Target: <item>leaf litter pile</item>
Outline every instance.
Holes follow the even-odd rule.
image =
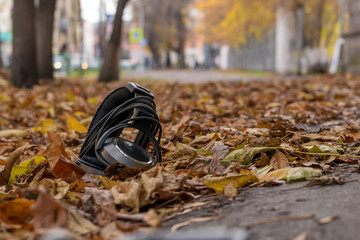
[[[115,176],[95,176],[86,173],[74,163],[86,135],[87,129],[98,106],[109,92],[126,83],[122,81],[105,85],[83,80],[60,80],[28,90],[11,87],[6,80],[0,78],[0,214],[1,238],[35,239],[45,233],[51,228],[65,228],[68,234],[74,238],[110,239],[135,230],[152,230],[161,227],[161,223],[178,215],[187,213],[207,203],[190,201],[205,195],[224,194],[230,198],[236,197],[243,187],[274,186],[293,182],[310,180],[307,186],[343,183],[343,179],[335,176],[343,167],[358,164],[360,145],[359,107],[360,103],[360,78],[349,76],[321,76],[298,81],[278,80],[263,82],[211,83],[190,85],[149,81],[139,82],[154,93],[158,112],[163,128],[161,145],[163,161],[153,168],[125,168]],[[193,218],[171,230],[193,222],[208,221],[214,217]]]

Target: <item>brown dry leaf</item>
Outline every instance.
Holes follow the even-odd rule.
[[[57,200],[59,200],[63,198],[67,193],[69,191],[70,185],[61,179],[53,179],[45,178],[41,180],[40,179],[39,184],[43,185],[48,189],[50,189],[50,194]]]
[[[71,231],[83,236],[89,236],[99,231],[99,228],[90,221],[87,219],[83,217],[78,213],[69,211],[68,214],[68,219],[67,228]]]
[[[40,186],[39,189],[39,195],[35,203],[30,210],[33,217],[31,222],[35,230],[42,229],[61,227],[67,226],[68,221],[66,208],[59,202],[54,199],[47,193],[45,189]]]
[[[161,223],[161,219],[157,213],[158,212],[154,209],[150,209],[146,214],[147,215],[145,215],[143,220],[149,225],[153,227],[158,227]]]
[[[85,171],[72,161],[66,152],[59,133],[55,132],[47,132],[47,146],[46,151],[49,164],[53,172],[56,177],[61,178],[68,182],[71,182],[81,178],[85,173]]]
[[[23,137],[28,136],[32,133],[31,130],[27,129],[7,129],[3,130],[0,130],[0,138],[6,138],[19,137]]]
[[[177,191],[183,189],[183,185],[186,179],[186,176],[184,175],[174,176],[176,175],[164,172],[163,173],[163,184],[162,182],[161,190],[166,191]]]
[[[230,182],[229,184],[224,187],[224,195],[231,198],[235,198],[237,196],[238,192],[237,188],[235,186],[234,182]]]
[[[150,200],[151,196],[151,194],[160,189],[160,188],[163,183],[163,178],[161,166],[157,165],[152,168],[141,174],[141,178],[140,181],[144,190],[145,194],[144,199],[146,201]]]
[[[80,192],[84,191],[86,184],[82,179],[77,179],[77,180],[71,183],[69,187],[70,192],[71,191]]]
[[[218,153],[215,152],[213,155],[212,160],[210,163],[209,168],[209,172],[212,173],[223,173],[225,172],[225,168],[221,163],[219,156],[218,158]]]
[[[99,189],[86,187],[85,192],[82,198],[82,204],[84,211],[90,214],[95,219],[96,223],[100,226],[105,226],[111,222],[116,220],[116,210],[113,197],[109,190],[101,190]]]
[[[34,200],[31,200],[23,198],[17,198],[11,201],[6,201],[0,204],[0,217],[1,223],[0,225],[5,225],[5,227],[13,225],[12,227],[15,227],[17,225],[21,225],[17,227],[20,228],[31,215],[30,212],[30,207],[34,204]]]
[[[142,191],[141,186],[139,182],[135,180],[130,180],[132,181],[126,181],[119,184],[111,188],[110,192],[112,193],[114,199],[114,203],[117,204],[126,206],[132,208],[132,212],[137,213],[138,213],[141,206],[140,205],[140,196]]]
[[[267,166],[270,162],[270,160],[268,156],[263,152],[261,152],[260,159],[255,162],[255,166],[258,167],[262,167]]]
[[[285,168],[289,167],[289,162],[285,154],[278,150],[276,150],[276,152],[273,156],[270,161],[270,166],[272,166],[274,170],[282,169]]]
[[[224,143],[220,141],[216,141],[214,144],[214,145],[210,150],[217,154],[219,159],[222,160],[229,152],[229,147],[224,144]]]

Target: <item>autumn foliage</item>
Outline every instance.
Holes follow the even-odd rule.
[[[60,80],[28,90],[11,87],[5,79],[0,79],[0,163],[2,170],[0,174],[0,222],[2,230],[0,238],[24,238],[33,239],[43,234],[47,229],[58,227],[67,229],[69,235],[97,239],[108,239],[139,228],[160,227],[162,222],[201,206],[183,205],[197,197],[216,193],[235,198],[241,188],[248,187],[271,186],[312,179],[312,185],[342,183],[342,179],[331,177],[340,165],[358,163],[360,131],[358,107],[360,103],[359,78],[350,76],[321,76],[298,80],[284,80],[195,84],[196,85],[149,81],[140,82],[154,93],[158,112],[164,131],[161,144],[164,161],[151,169],[126,168],[114,176],[94,176],[86,173],[74,163],[86,134],[87,128],[100,102],[112,90],[124,84],[124,81],[108,84],[103,84],[82,80]]]

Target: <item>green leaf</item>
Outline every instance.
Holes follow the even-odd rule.
[[[251,162],[255,156],[256,155],[261,153],[262,152],[266,152],[270,151],[275,150],[278,148],[276,147],[254,147],[252,148],[235,150],[228,154],[224,159],[224,161],[235,161],[240,163],[241,164],[247,164]]]
[[[338,151],[336,149],[331,147],[327,145],[314,145],[310,146],[305,146],[303,147],[309,151],[309,152],[316,153],[327,153],[338,154]]]
[[[301,181],[308,180],[312,178],[321,176],[322,175],[322,171],[319,169],[312,168],[308,167],[295,167],[297,168],[293,168],[289,169],[288,173],[286,177],[286,181],[289,182]]]

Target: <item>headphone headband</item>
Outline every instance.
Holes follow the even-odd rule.
[[[117,163],[121,163],[130,167],[153,166],[157,161],[161,161],[161,154],[159,144],[161,136],[161,126],[156,111],[156,106],[154,102],[154,95],[147,89],[135,83],[130,82],[125,85],[113,91],[106,97],[97,110],[91,123],[85,140],[76,163],[86,171],[94,174],[103,175],[106,168],[112,164]],[[119,136],[124,128],[134,128],[139,130],[135,140],[132,142]],[[146,150],[150,142],[153,146],[156,159],[149,153]],[[158,140],[154,139],[158,133]]]

